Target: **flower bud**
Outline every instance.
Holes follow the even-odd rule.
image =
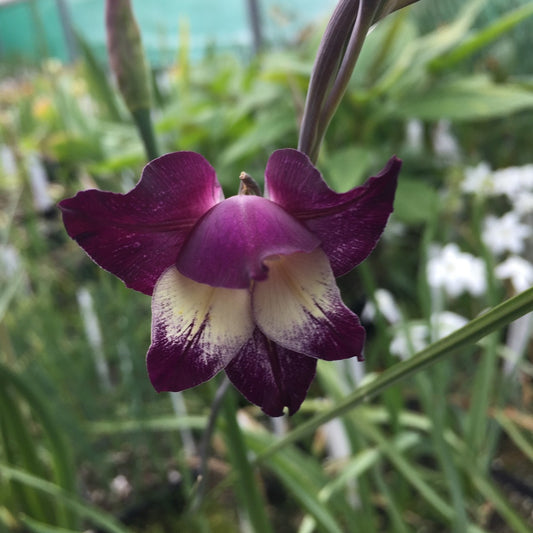
[[[132,113],[142,108],[148,109],[150,105],[150,86],[147,71],[147,65],[142,46],[140,32],[133,14],[130,0],[106,0],[106,22],[108,51],[111,68],[116,77],[118,86],[128,108]]]

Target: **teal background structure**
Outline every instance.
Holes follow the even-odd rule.
[[[246,0],[132,0],[133,8],[141,30],[144,47],[153,65],[163,65],[173,61],[180,42],[184,28],[188,29],[190,52],[193,58],[201,57],[209,47],[239,51],[249,51],[253,39]],[[68,36],[61,19],[59,0],[14,0],[0,3],[0,61],[7,62],[36,63],[49,57],[54,57],[64,61],[70,60],[75,52],[69,50]],[[298,34],[310,23],[328,16],[335,4],[335,0],[293,0],[289,2],[277,0],[259,0],[263,33],[267,41],[272,44],[286,44],[298,38]],[[98,57],[105,57],[105,47],[104,0],[63,0],[73,28],[91,47]]]

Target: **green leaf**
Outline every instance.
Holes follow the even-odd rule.
[[[438,195],[436,189],[419,179],[406,178],[402,177],[399,181],[394,204],[394,216],[406,223],[411,224],[421,223],[426,221],[433,217],[438,203]]]
[[[323,171],[323,174],[330,187],[339,192],[344,192],[356,186],[361,184],[365,177],[365,173],[371,161],[371,148],[367,147],[357,147],[351,146],[333,151],[326,157],[320,160],[320,167]]]
[[[501,85],[493,83],[487,78],[482,76],[477,76],[465,79],[446,82],[430,88],[423,93],[413,92],[402,100],[394,103],[394,107],[390,106],[389,110],[394,116],[406,119],[415,117],[425,120],[447,119],[461,121],[490,119],[503,116],[526,109],[533,108],[533,93],[518,86],[509,84]]]
[[[450,52],[440,57],[435,58],[429,65],[430,69],[435,72],[451,67],[468,57],[497,39],[520,23],[533,15],[533,3],[529,3],[521,6],[504,15],[485,28],[477,32]]]

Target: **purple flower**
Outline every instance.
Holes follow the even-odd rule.
[[[94,190],[84,191],[60,203],[67,231],[97,264],[121,278],[128,287],[152,295],[152,342],[147,355],[148,374],[157,391],[180,391],[209,380],[222,369],[243,395],[271,416],[280,416],[287,405],[290,415],[298,410],[314,377],[317,359],[335,360],[361,356],[365,333],[356,315],[344,305],[334,279],[363,261],[375,246],[390,215],[401,161],[393,157],[382,172],[362,185],[340,195],[329,188],[305,154],[289,148],[273,152],[265,169],[265,197],[245,193],[225,199],[213,168],[201,155],[190,152],[170,153],[148,163],[137,186],[126,195]]]

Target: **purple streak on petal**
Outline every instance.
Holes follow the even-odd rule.
[[[267,196],[305,224],[308,228],[322,240],[322,247],[330,259],[333,271],[336,277],[348,272],[367,257],[376,245],[393,210],[393,202],[401,161],[395,157],[391,158],[383,170],[377,175],[368,179],[365,184],[344,193],[337,193],[328,187],[321,175],[305,154],[292,149],[283,149],[273,153],[268,162],[265,174],[265,188]]]
[[[206,285],[197,283],[183,276],[172,266],[164,272],[155,287],[152,302],[152,342],[147,357],[148,374],[156,391],[179,391],[192,387],[210,379],[219,371],[226,366],[253,334],[254,326],[251,316],[250,297],[249,291],[211,287]]]
[[[98,264],[124,281],[127,286],[144,293],[151,294],[156,281],[164,270],[175,262],[179,250],[196,221],[223,197],[213,168],[201,155],[191,152],[174,152],[154,160],[144,167],[141,179],[135,188],[126,195],[96,190],[89,190],[78,193],[75,197],[63,200],[59,205],[63,214],[63,220],[68,233],[88,254]]]
[[[358,317],[345,306],[342,300],[326,255],[320,248],[308,254],[298,253],[275,260],[268,260],[270,271],[267,280],[255,284],[252,295],[252,307],[255,323],[268,338],[287,349],[310,356],[326,360],[337,360],[356,356],[360,359],[365,338],[365,330],[360,324]]]
[[[225,369],[227,375],[236,388],[251,402],[259,406],[269,416],[282,416],[284,407],[288,408],[289,414],[293,414],[298,410],[306,395],[315,374],[317,361],[310,357],[285,349],[266,338],[257,328],[252,338],[243,347]]]
[[[182,274],[196,281],[217,287],[238,288],[249,288],[251,280],[265,280],[268,270],[263,261],[270,256],[286,255],[301,251],[310,252],[320,244],[319,239],[307,230],[305,226],[276,204],[262,197],[246,195],[232,197],[218,204],[204,216],[194,228],[179,254],[176,265]]]

